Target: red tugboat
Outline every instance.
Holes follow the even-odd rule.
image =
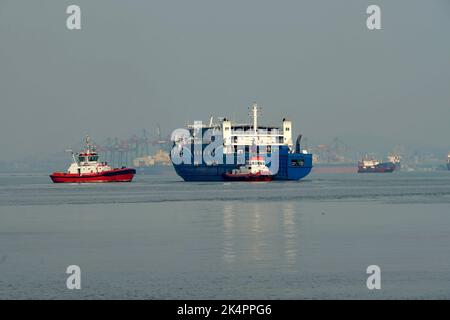
[[[85,150],[75,156],[75,155],[72,151],[73,162],[68,169],[67,172],[55,172],[49,176],[54,183],[87,183],[120,182],[131,182],[136,172],[135,169],[122,167],[123,168],[113,168],[105,162],[98,162],[99,157],[95,150],[95,146],[90,141],[89,137],[86,138],[86,146]]]
[[[267,166],[265,165],[265,161],[263,157],[254,157],[249,160],[245,166],[242,166],[238,169],[234,169],[230,172],[222,174],[226,181],[249,181],[247,182],[256,181],[271,181],[274,177]]]

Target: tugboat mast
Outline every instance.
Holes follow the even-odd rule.
[[[95,151],[95,146],[92,144],[91,139],[89,135],[87,135],[85,141],[88,154],[89,153],[94,153]]]

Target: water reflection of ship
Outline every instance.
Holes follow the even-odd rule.
[[[284,254],[286,259],[286,263],[290,266],[295,266],[297,259],[298,243],[297,234],[296,215],[295,208],[292,202],[287,202],[282,205],[283,221],[283,232],[285,240],[284,250]]]
[[[246,204],[244,211],[241,205],[237,205],[231,202],[226,202],[223,207],[223,239],[222,258],[225,263],[234,263],[240,260],[256,262],[273,259],[274,255],[284,258],[283,266],[291,269],[296,267],[299,248],[298,245],[298,216],[296,213],[295,205],[291,202],[281,204],[281,214],[277,214],[269,208],[263,203],[256,203]],[[242,232],[246,234],[243,242]],[[246,215],[238,214],[245,211]],[[276,233],[277,237],[273,238]]]
[[[231,203],[225,203],[223,210],[223,231],[224,235],[223,250],[223,260],[228,263],[234,263],[236,255],[235,252],[234,238],[235,220],[235,209]]]

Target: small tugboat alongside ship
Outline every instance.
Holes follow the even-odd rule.
[[[265,165],[265,161],[263,157],[254,157],[249,160],[245,166],[242,166],[237,169],[233,169],[232,171],[223,174],[225,181],[245,181],[249,182],[260,181],[269,181],[273,180],[274,175],[271,173],[269,168]]]
[[[366,157],[363,159],[358,164],[358,173],[389,173],[393,172],[396,168],[396,167],[395,163],[391,162],[381,162],[377,160]]]
[[[73,163],[68,168],[67,172],[55,172],[49,176],[54,183],[93,183],[116,182],[131,182],[136,172],[135,169],[123,167],[121,168],[113,168],[105,162],[98,162],[99,156],[95,150],[95,146],[90,141],[89,136],[86,139],[86,147],[84,151],[76,155],[72,152]]]

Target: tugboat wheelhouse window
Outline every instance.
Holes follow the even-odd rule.
[[[98,156],[89,156],[88,159],[90,161],[97,161],[98,160]]]
[[[80,162],[84,162],[85,161],[85,157],[84,156],[80,156],[78,157],[79,161]]]

